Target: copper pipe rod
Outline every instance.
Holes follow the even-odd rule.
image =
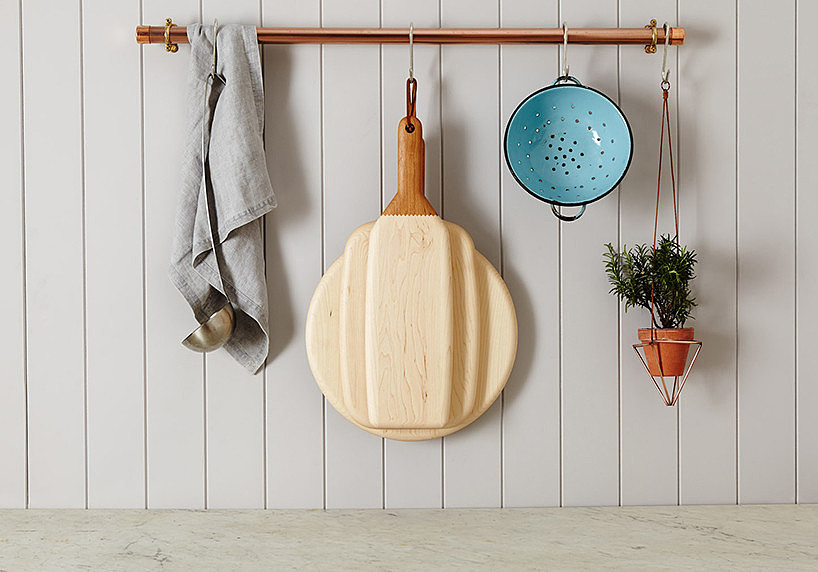
[[[409,28],[266,28],[258,27],[257,32],[259,44],[408,44]],[[563,42],[563,30],[559,28],[416,28],[413,33],[415,43],[422,44],[559,44]],[[652,30],[643,28],[568,28],[568,43],[592,45],[608,44],[647,45],[652,41]],[[136,38],[138,44],[165,43],[165,26],[136,26]],[[170,41],[174,43],[188,43],[186,26],[172,26],[170,30]],[[671,29],[670,45],[683,45],[685,36],[685,28],[675,27]],[[660,26],[657,30],[657,44],[661,45],[665,38],[664,30]]]

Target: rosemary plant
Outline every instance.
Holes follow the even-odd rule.
[[[645,244],[637,245],[630,249],[625,246],[621,253],[614,249],[611,243],[606,244],[607,251],[603,255],[606,273],[612,286],[610,293],[616,295],[625,305],[625,311],[632,307],[642,307],[651,311],[651,287],[653,287],[653,307],[652,322],[656,328],[682,328],[688,319],[692,319],[692,309],[697,305],[690,291],[690,282],[695,278],[694,269],[696,262],[696,251],[686,249],[668,235],[662,235],[654,252],[653,247]]]

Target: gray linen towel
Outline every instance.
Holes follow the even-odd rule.
[[[268,315],[262,232],[262,216],[277,205],[268,174],[263,144],[264,101],[259,52],[255,28],[251,26],[225,25],[218,29],[218,72],[227,80],[215,104],[211,95],[207,111],[203,109],[204,84],[211,67],[213,26],[189,25],[187,29],[191,53],[187,120],[183,139],[182,176],[169,276],[191,307],[198,322],[203,322],[224,304],[224,294],[218,290],[218,280],[206,213],[206,193],[202,184],[201,143],[202,120],[212,121],[209,149],[209,169],[215,206],[213,218],[220,251],[221,272],[227,294],[236,311],[235,333],[223,348],[252,374],[259,370],[268,353]]]

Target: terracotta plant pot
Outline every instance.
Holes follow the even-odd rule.
[[[668,342],[663,340],[694,340],[694,328],[657,329],[653,330],[654,343],[650,345],[651,333],[651,328],[639,328],[638,337],[641,342],[646,344],[643,348],[649,371],[652,376],[680,376],[684,374],[688,354],[691,344],[684,344]]]

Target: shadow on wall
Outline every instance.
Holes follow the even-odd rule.
[[[480,187],[489,186],[497,190],[498,181],[473,181],[468,167],[475,162],[469,156],[470,143],[471,137],[467,125],[442,120],[445,141],[444,164],[444,187],[442,191],[443,218],[462,226],[472,238],[477,249],[498,269],[499,252],[498,251],[499,237],[493,236],[493,230],[479,207],[482,201],[479,191]],[[493,215],[499,219],[499,193],[497,199],[489,208],[493,208]],[[441,84],[441,90],[446,88]],[[457,180],[457,184],[450,183]]]
[[[699,175],[707,176],[701,169],[699,158],[717,156],[723,152],[722,160],[731,164],[735,161],[734,152],[735,140],[732,135],[714,139],[712,131],[708,125],[701,126],[696,108],[679,106],[679,135],[680,206],[681,242],[696,251],[698,260],[697,277],[691,286],[698,305],[694,312],[695,319],[686,325],[696,328],[696,337],[704,342],[701,352],[688,383],[697,384],[713,403],[735,402],[736,341],[735,322],[735,306],[714,303],[706,294],[714,289],[735,286],[736,254],[734,249],[719,249],[705,237],[696,241],[697,220],[711,220],[714,213],[713,203],[709,198],[714,190],[698,180]],[[684,81],[670,103],[675,105],[678,93],[695,94],[703,84],[712,81],[713,69],[699,58],[680,57],[678,70]],[[720,32],[716,27],[706,28],[686,28],[687,40],[695,49],[680,52],[683,56],[707,54]],[[759,280],[770,279],[759,272],[757,276]],[[734,217],[734,211],[719,216]],[[714,300],[724,300],[724,296],[716,296]]]
[[[539,339],[535,320],[524,318],[535,315],[533,304],[524,280],[511,265],[505,265],[504,270],[504,278],[510,291],[514,292],[513,302],[518,319],[518,337],[516,359],[508,383],[512,384],[539,383],[541,379],[532,379],[531,371],[538,344],[551,344],[553,340]],[[516,398],[525,394],[516,390],[504,393],[505,405],[510,406]],[[553,333],[558,333],[556,326]],[[547,335],[544,331],[541,335]]]
[[[497,226],[491,217],[500,218],[500,193],[499,180],[478,181],[468,167],[475,163],[471,150],[475,143],[473,130],[469,128],[469,118],[455,114],[457,118],[441,117],[441,127],[444,131],[445,147],[443,158],[444,187],[441,194],[441,216],[447,220],[463,226],[472,238],[477,249],[500,271],[500,237],[495,235]],[[535,314],[532,299],[529,292],[530,287],[510,265],[504,265],[503,277],[509,289],[513,293],[513,301],[518,321],[518,340],[516,357],[508,384],[537,383],[541,381],[531,375],[538,339],[535,321],[527,318]],[[497,136],[496,151],[500,176],[506,167],[502,157],[502,137],[505,127],[504,122]],[[505,393],[506,401],[524,393],[514,391]],[[440,84],[440,93],[446,93],[445,76]],[[494,193],[483,193],[486,187],[492,189]]]
[[[291,341],[295,331],[295,310],[279,236],[282,228],[302,224],[310,210],[319,206],[310,204],[310,194],[304,189],[307,169],[304,158],[299,155],[297,145],[275,145],[276,153],[274,157],[267,153],[267,164],[279,206],[265,217],[266,275],[268,288],[270,343],[267,362],[274,360]],[[265,72],[265,131],[275,129],[275,140],[280,142],[295,141],[298,136],[293,122],[289,99],[292,90],[288,89],[292,68],[291,55],[287,49],[263,48],[263,65]],[[268,151],[271,146],[269,139],[265,137]],[[276,70],[272,78],[267,70]]]

